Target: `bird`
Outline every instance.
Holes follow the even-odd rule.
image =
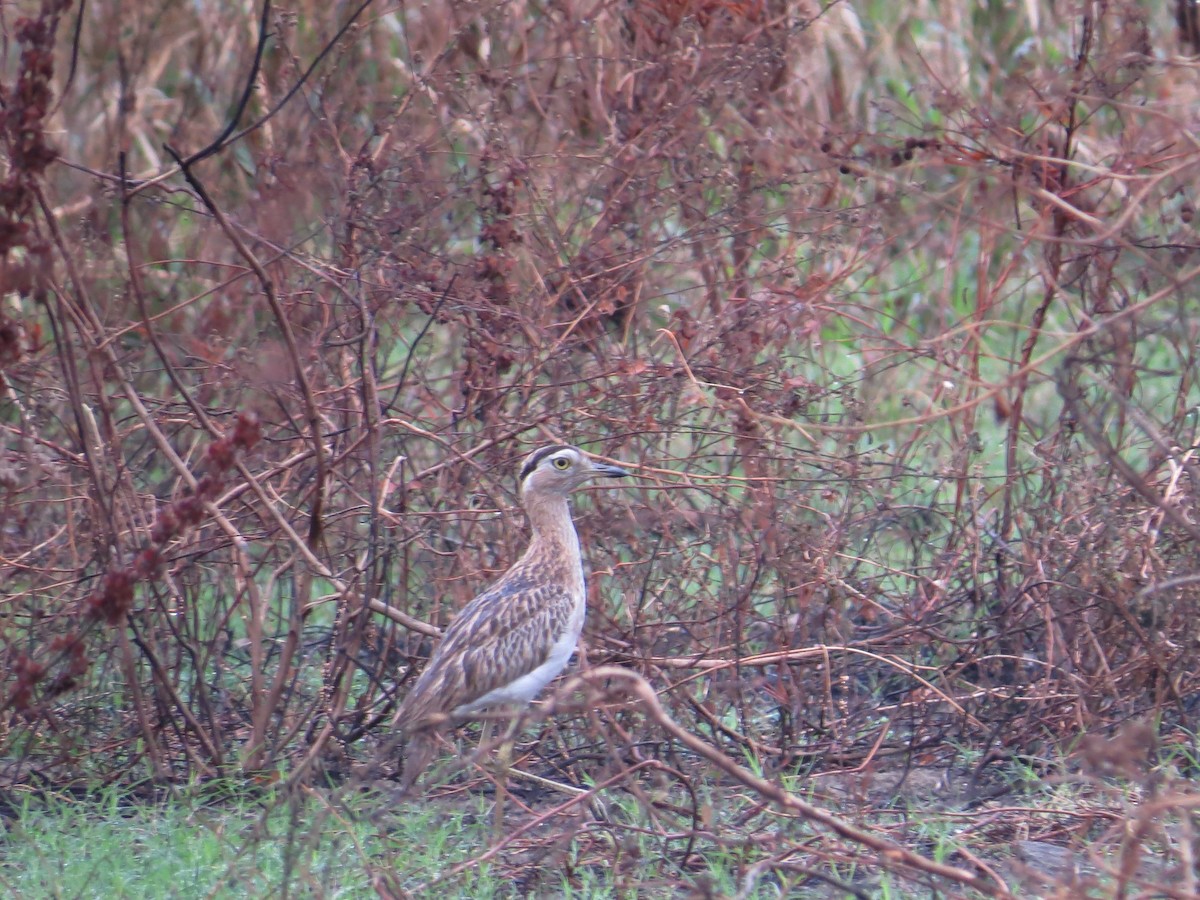
[[[450,623],[422,674],[393,717],[392,730],[407,744],[401,777],[401,794],[411,792],[420,773],[433,760],[438,730],[466,721],[495,706],[527,706],[566,666],[577,644],[585,620],[586,594],[581,549],[568,501],[570,493],[595,478],[623,478],[630,474],[626,469],[595,460],[576,446],[557,444],[537,449],[526,457],[519,474],[521,500],[532,532],[526,551],[496,582],[469,602]]]

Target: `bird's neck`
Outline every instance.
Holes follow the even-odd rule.
[[[548,558],[558,558],[571,569],[579,570],[581,566],[581,553],[578,537],[572,519],[569,502],[565,496],[526,497],[525,505],[533,535],[528,553],[534,553],[536,548],[555,551]]]

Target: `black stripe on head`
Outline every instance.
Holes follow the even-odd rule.
[[[519,482],[523,483],[526,478],[534,471],[540,462],[548,456],[565,449],[574,449],[568,445],[552,445],[547,447],[541,448],[533,453],[528,457],[521,470],[519,477]]]

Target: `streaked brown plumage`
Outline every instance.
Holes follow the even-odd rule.
[[[436,746],[435,733],[442,726],[465,720],[491,706],[528,703],[565,667],[577,643],[585,615],[586,597],[579,541],[571,517],[568,494],[594,477],[621,477],[629,474],[622,468],[592,461],[583,451],[564,444],[535,450],[525,461],[520,476],[522,501],[533,533],[526,552],[495,584],[469,602],[452,622],[429,663],[391,722],[408,740],[402,783],[406,791],[430,761]]]

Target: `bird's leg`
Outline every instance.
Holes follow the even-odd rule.
[[[499,727],[499,720],[492,715],[485,715],[481,725],[479,741],[470,761],[474,764],[483,768],[483,758],[486,751],[495,746],[496,738]],[[500,836],[503,816],[504,793],[505,789],[502,779],[497,771],[493,776],[495,787],[495,799],[493,828],[494,838],[498,840]]]
[[[511,721],[497,749],[496,788],[493,822],[493,837],[496,842],[502,838],[504,831],[504,810],[508,793],[507,786],[515,742],[523,716],[518,713]],[[493,722],[493,735],[499,730],[499,720]]]
[[[493,841],[497,842],[502,839],[504,832],[504,809],[507,797],[507,783],[511,752],[511,746],[507,739],[502,742],[497,751],[497,764],[495,798],[493,818]]]

